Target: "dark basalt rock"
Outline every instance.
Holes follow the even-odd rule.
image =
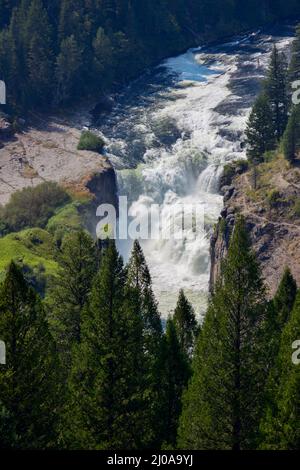
[[[105,96],[101,97],[96,105],[90,112],[94,120],[97,120],[103,113],[107,113],[111,112],[114,105],[114,100],[110,97]]]
[[[5,139],[11,137],[14,133],[12,124],[9,121],[7,116],[2,114],[0,116],[0,138]]]

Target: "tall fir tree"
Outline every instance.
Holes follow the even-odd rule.
[[[82,69],[82,51],[73,34],[64,39],[61,44],[60,51],[56,61],[56,81],[57,85],[56,92],[56,102],[59,103],[68,101],[73,94],[80,89],[81,84],[83,83],[81,74],[80,73]]]
[[[67,418],[63,437],[71,448],[94,449],[143,449],[143,423],[145,415],[143,379],[143,369],[144,355],[141,317],[136,313],[136,290],[125,290],[125,273],[122,260],[119,256],[114,243],[110,242],[103,256],[99,273],[96,277],[89,302],[83,319],[81,343],[74,351],[73,367],[69,383],[69,400],[66,412]]]
[[[273,130],[275,139],[279,142],[285,130],[287,124],[288,118],[289,99],[288,96],[288,85],[287,62],[285,55],[279,52],[275,44],[272,52],[270,64],[264,86],[265,93],[269,101],[271,109],[272,115]]]
[[[259,423],[262,411],[263,393],[263,385],[265,381],[265,360],[262,342],[267,309],[265,298],[266,294],[259,267],[252,251],[244,219],[237,220],[230,244],[228,255],[222,266],[222,275],[215,288],[198,342],[193,363],[193,376],[184,397],[183,412],[180,420],[178,444],[182,449],[255,449],[257,444]]]
[[[300,419],[300,365],[298,364],[300,353],[292,349],[294,342],[300,338],[300,293],[298,293],[291,316],[282,333],[280,351],[275,365],[270,375],[269,384],[269,393],[270,401],[266,403],[266,409],[265,416],[261,424],[261,433],[262,439],[261,448],[269,450],[299,450],[300,446],[300,429],[299,425]],[[297,362],[293,360],[293,354],[296,355]]]
[[[268,98],[265,94],[261,94],[257,99],[254,105],[248,121],[246,132],[247,142],[247,155],[250,162],[255,165],[263,161],[263,156],[265,152],[275,149],[275,142],[274,131],[272,123],[272,110]]]
[[[276,367],[273,367],[276,363],[281,343],[282,333],[291,316],[297,293],[297,285],[295,280],[292,275],[290,270],[287,267],[284,272],[276,293],[269,305],[269,313],[268,320],[265,325],[265,353],[269,358],[269,360],[266,368],[266,372],[269,376],[266,385],[265,402],[269,404],[274,403],[275,391],[279,378],[276,374]]]
[[[47,12],[43,7],[41,0],[32,0],[28,13],[25,25],[24,38],[27,53],[26,56],[28,71],[29,98],[32,103],[48,105],[51,103],[54,74],[54,54],[52,48],[53,41],[52,38],[52,32],[48,17]]]
[[[80,231],[68,234],[64,238],[60,253],[58,258],[60,269],[52,291],[49,303],[51,325],[63,363],[67,370],[70,365],[72,345],[80,343],[81,331],[82,312],[91,289],[93,279],[97,271],[97,252],[95,244],[90,235],[81,229]]]
[[[148,406],[148,412],[145,418],[145,423],[147,421],[148,438],[148,445],[153,447],[159,445],[160,433],[162,423],[160,419],[162,406],[163,382],[163,354],[162,350],[163,330],[157,303],[152,288],[152,282],[150,273],[141,247],[136,239],[126,270],[127,275],[126,286],[130,289],[134,289],[137,293],[137,297],[138,303],[136,307],[137,313],[141,316],[143,327],[143,339],[145,355],[144,370],[145,377],[144,378],[147,388]]]
[[[161,417],[164,426],[163,441],[163,448],[174,448],[176,445],[177,432],[179,419],[182,409],[182,396],[191,375],[189,359],[180,344],[173,319],[169,318],[166,325],[166,330],[164,342],[165,368],[165,375],[164,379],[165,387],[165,393],[160,400],[165,400],[164,409],[164,413]]]
[[[286,268],[283,275],[277,291],[273,300],[275,315],[280,329],[283,329],[290,317],[294,304],[296,298],[297,290],[297,285],[295,280],[289,268]]]
[[[46,449],[56,446],[58,415],[60,408],[60,383],[59,366],[57,358],[55,344],[50,334],[44,310],[41,301],[33,290],[25,282],[21,270],[12,262],[9,267],[3,284],[0,289],[0,336],[6,345],[6,365],[0,366],[0,402],[2,406],[1,415],[5,425],[5,432],[10,433],[14,438],[5,444],[12,447],[25,449],[34,448]]]
[[[291,59],[289,69],[289,79],[290,83],[291,83],[295,81],[300,80],[300,24],[299,24],[296,29],[296,36],[294,41],[292,47]]]
[[[174,313],[174,317],[173,319],[180,345],[182,349],[189,358],[192,354],[194,349],[195,342],[199,329],[194,310],[192,306],[186,297],[183,290],[181,288],[179,295],[178,301]]]
[[[292,165],[296,159],[300,149],[300,105],[296,105],[292,107],[291,112],[285,132],[283,136],[283,151],[285,157]]]

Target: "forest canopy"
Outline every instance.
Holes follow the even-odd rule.
[[[297,15],[300,11],[300,6],[298,0],[246,0],[242,2],[237,0],[15,0],[0,0],[0,80],[6,81],[8,93],[8,102],[12,110],[22,112],[31,108],[47,108],[52,105],[68,104],[73,100],[88,94],[102,93],[137,75],[144,68],[155,63],[168,55],[178,53],[188,47],[198,45],[201,41],[214,40],[275,20]]]

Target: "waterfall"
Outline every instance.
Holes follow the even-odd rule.
[[[217,220],[222,207],[222,198],[218,193],[218,186],[224,163],[245,157],[244,147],[240,145],[251,106],[258,91],[263,68],[267,65],[273,41],[262,33],[240,38],[222,46],[190,50],[185,54],[169,59],[134,82],[119,97],[117,105],[108,118],[98,124],[108,143],[107,153],[117,169],[120,194],[128,197],[131,214],[139,214],[141,220],[149,219],[152,204],[159,204],[166,227],[176,233],[181,224],[180,205],[196,205],[204,210],[204,224],[191,233],[189,237],[178,240],[176,236],[169,239],[142,240],[141,242],[152,275],[154,290],[159,302],[162,313],[166,316],[175,306],[179,289],[183,287],[200,316],[205,310],[210,268],[209,249],[211,231]],[[118,241],[119,248],[126,261],[129,256],[132,240]],[[284,48],[290,40],[281,36],[279,46]]]

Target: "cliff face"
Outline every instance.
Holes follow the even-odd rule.
[[[300,169],[298,165],[292,169],[279,155],[273,161],[258,166],[256,188],[254,189],[254,176],[252,171],[242,171],[241,168],[231,167],[230,176],[224,177],[221,182],[221,191],[224,196],[224,208],[211,240],[211,266],[210,289],[212,289],[220,273],[221,261],[226,255],[237,215],[241,214],[245,217],[253,248],[256,254],[269,290],[269,295],[273,296],[276,291],[285,267],[290,268],[299,286],[300,284]]]
[[[52,117],[46,118],[36,117],[32,122],[33,127],[29,127],[21,132],[16,133],[14,137],[4,142],[4,146],[0,150],[0,204],[7,203],[12,193],[27,186],[34,186],[46,181],[56,181],[75,193],[84,194],[93,200],[93,206],[97,206],[102,203],[116,204],[117,185],[114,170],[106,157],[93,152],[83,151],[78,151],[77,146],[81,133],[82,125],[78,128],[74,125],[70,124],[71,120]]]

